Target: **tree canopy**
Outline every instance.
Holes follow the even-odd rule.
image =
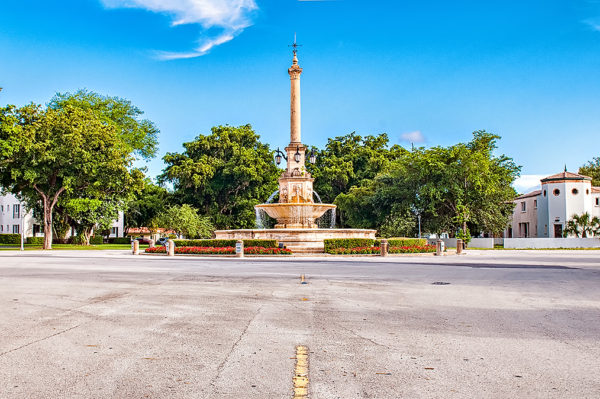
[[[418,148],[399,157],[389,164],[389,168],[361,186],[352,188],[347,194],[340,194],[336,200],[346,224],[351,227],[374,228],[394,228],[401,231],[414,229],[416,215],[421,215],[424,230],[437,233],[445,231],[454,234],[460,227],[465,235],[468,226],[474,231],[498,233],[507,225],[513,206],[512,201],[516,194],[511,185],[521,169],[509,158],[503,155],[495,156],[493,152],[497,147],[498,136],[482,131],[473,132],[473,140],[468,143],[462,143],[447,147]]]
[[[281,171],[275,165],[273,154],[268,145],[260,142],[260,138],[248,124],[240,127],[224,126],[213,127],[210,135],[199,135],[194,141],[183,143],[184,151],[180,153],[169,153],[163,158],[167,166],[159,178],[159,182],[169,182],[173,184],[175,201],[182,204],[189,204],[199,209],[202,213],[210,216],[215,226],[222,229],[237,228],[255,228],[255,215],[254,206],[265,201],[277,188],[277,180]]]
[[[579,172],[580,174],[592,177],[592,186],[600,186],[600,157],[596,157],[591,161],[579,168]]]
[[[112,97],[105,97],[92,92],[80,91],[74,94],[59,94],[54,97],[47,108],[33,104],[19,108],[10,105],[0,109],[0,185],[29,204],[30,208],[42,209],[45,240],[44,249],[50,249],[52,242],[52,219],[55,209],[61,209],[61,222],[74,222],[82,231],[91,232],[90,224],[106,226],[108,216],[113,217],[135,191],[141,189],[142,172],[132,168],[135,153],[145,158],[152,156],[156,150],[158,131],[150,121],[136,119],[142,113],[128,101]]]

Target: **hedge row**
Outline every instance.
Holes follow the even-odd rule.
[[[201,239],[197,240],[174,240],[176,247],[235,247],[237,240],[233,239]],[[266,240],[252,239],[243,240],[244,244],[244,247],[254,247],[273,248],[277,248],[278,244],[277,240]]]
[[[93,245],[100,245],[104,243],[103,236],[92,236],[90,239],[90,244]]]
[[[44,241],[44,237],[28,237],[26,242],[27,244],[38,245],[43,245]]]
[[[20,234],[0,234],[0,244],[20,244],[21,240],[21,238]]]
[[[331,250],[339,248],[357,248],[374,247],[375,239],[350,238],[344,239],[324,239],[324,248],[325,252],[329,252]]]
[[[378,246],[373,246],[369,247],[363,247],[341,248],[333,248],[326,251],[327,253],[332,254],[340,255],[353,254],[379,254],[382,249]],[[436,246],[432,245],[424,245],[420,246],[390,246],[387,251],[392,254],[411,253],[431,253],[436,251]]]
[[[131,239],[128,237],[113,237],[108,239],[108,243],[111,244],[129,244],[131,243]]]
[[[389,247],[402,247],[419,246],[423,246],[428,244],[427,239],[421,238],[423,239],[415,238],[391,238],[387,239]],[[380,239],[379,239],[374,242],[375,247],[380,245]]]

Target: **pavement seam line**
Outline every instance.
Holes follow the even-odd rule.
[[[296,362],[293,380],[293,387],[294,394],[293,399],[308,399],[308,386],[309,382],[308,371],[308,348],[304,346],[296,346]]]
[[[56,336],[67,332],[79,327],[81,325],[77,325],[53,334],[28,343],[4,352],[0,353],[0,357],[13,352],[24,348],[34,344],[51,338]]]

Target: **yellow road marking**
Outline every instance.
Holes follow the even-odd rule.
[[[309,382],[308,373],[308,348],[304,346],[297,346],[296,349],[296,363],[294,377],[293,376],[294,394],[293,399],[308,399],[308,386]]]

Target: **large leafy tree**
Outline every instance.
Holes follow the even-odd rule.
[[[472,141],[447,147],[418,148],[396,159],[387,170],[362,186],[351,189],[349,193],[340,195],[335,201],[352,227],[387,228],[399,223],[402,228],[395,230],[406,230],[412,224],[410,215],[421,215],[424,230],[439,233],[445,231],[453,234],[460,229],[464,237],[468,236],[468,230],[498,233],[504,229],[512,212],[512,201],[516,193],[511,185],[521,169],[508,157],[494,154],[499,137],[484,131],[476,131]]]
[[[74,93],[58,93],[50,101],[48,108],[58,110],[68,106],[91,111],[102,123],[112,126],[118,136],[128,148],[130,152],[144,159],[149,159],[155,156],[158,145],[157,137],[160,131],[151,120],[141,118],[144,113],[128,100],[117,97],[106,96],[87,90],[80,90]]]
[[[159,182],[169,182],[173,184],[175,198],[179,203],[192,205],[197,208],[204,214],[209,215],[217,228],[253,228],[255,224],[255,215],[254,206],[266,200],[277,188],[277,180],[280,173],[274,162],[273,154],[268,145],[260,142],[259,137],[249,124],[240,127],[224,126],[213,127],[210,135],[199,135],[194,141],[183,143],[184,151],[180,153],[168,153],[164,158],[167,167],[159,178]]]
[[[314,188],[324,202],[333,203],[339,194],[348,192],[354,186],[359,186],[372,179],[379,173],[386,169],[391,161],[403,155],[407,151],[398,145],[389,148],[389,139],[386,133],[375,136],[369,135],[364,137],[353,132],[346,135],[328,139],[326,146],[323,150],[317,150],[317,160],[315,165],[307,164],[307,169],[315,179]]]
[[[146,178],[143,182],[143,187],[127,204],[125,212],[125,224],[126,228],[133,227],[151,227],[151,222],[155,221],[156,217],[167,209],[172,200],[172,194],[166,188],[153,184],[150,179]]]
[[[579,168],[579,173],[588,176],[592,177],[592,186],[600,186],[600,157],[596,157],[591,161]]]
[[[44,239],[44,249],[50,249],[52,245],[52,211],[62,195],[66,196],[79,197],[85,192],[90,197],[122,192],[127,187],[131,185],[133,178],[130,170],[133,159],[131,146],[124,142],[113,125],[100,119],[93,110],[66,104],[57,108],[50,107],[45,110],[40,106],[31,105],[20,108],[9,106],[0,109],[0,185],[31,204],[40,202],[43,210]]]

